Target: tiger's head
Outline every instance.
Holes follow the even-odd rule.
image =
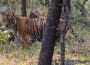
[[[6,28],[13,28],[15,25],[16,24],[15,20],[14,13],[2,13],[2,20],[5,27]]]

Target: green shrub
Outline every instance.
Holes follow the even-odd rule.
[[[8,38],[10,33],[12,33],[12,30],[7,30],[3,31],[0,35],[0,43],[4,43],[8,42]]]

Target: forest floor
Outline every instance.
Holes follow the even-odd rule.
[[[90,23],[88,22],[83,22],[79,20],[78,19],[79,23],[74,23],[74,28],[76,32],[82,40],[82,43],[79,43],[75,42],[75,40],[73,36],[69,33],[68,33],[66,37],[67,39],[68,40],[64,43],[66,44],[65,47],[66,47],[65,50],[66,50],[65,53],[65,65],[90,65]],[[32,44],[29,48],[24,48],[23,50],[22,46],[19,45],[18,47],[18,45],[14,43],[6,44],[0,44],[0,65],[37,65],[40,51],[41,45],[41,43],[40,42],[36,42]],[[52,65],[59,65],[60,61],[60,46],[58,42],[57,42],[54,49],[54,54],[53,56]],[[76,18],[75,21],[77,21]]]
[[[36,43],[31,46],[29,47],[31,48],[26,49],[22,49],[22,47],[18,47],[14,44],[9,44],[11,45],[1,47],[0,52],[0,65],[37,65],[38,61],[38,58],[39,56],[41,43],[37,42],[39,43]],[[82,44],[77,44],[73,45],[70,47],[66,47],[65,58],[66,59],[65,62],[66,65],[90,65],[90,44],[89,43],[90,41],[88,41]],[[54,50],[54,52],[52,64],[53,65],[59,65],[60,61],[60,47],[57,43]]]

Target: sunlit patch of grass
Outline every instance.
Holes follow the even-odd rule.
[[[26,65],[26,63],[25,62],[21,62],[16,65]]]
[[[29,48],[24,48],[22,46],[19,46],[19,47],[15,43],[11,43],[11,44],[4,44],[2,46],[0,45],[0,54],[2,56],[2,58],[0,57],[0,60],[2,60],[2,62],[0,61],[0,65],[29,65],[32,64],[32,65],[35,65],[36,64],[37,57],[39,57],[37,55],[40,55],[38,54],[41,45],[41,43],[37,42],[34,43],[31,46],[29,46]],[[4,58],[3,58],[4,57]],[[4,62],[5,61],[5,62]]]

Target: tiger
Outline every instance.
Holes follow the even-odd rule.
[[[30,43],[31,43],[35,40],[37,40],[41,41],[42,37],[42,33],[44,29],[45,25],[45,20],[46,18],[41,16],[37,17],[31,16],[33,17],[28,18],[30,17],[26,17],[18,16],[12,13],[5,13],[7,14],[3,14],[3,19],[2,19],[6,27],[9,28],[7,27],[14,29],[14,31],[16,31],[15,35],[16,33],[17,35],[17,31],[18,32],[24,41],[25,44]]]

